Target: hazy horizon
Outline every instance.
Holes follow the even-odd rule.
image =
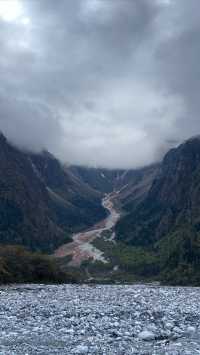
[[[12,143],[20,147],[38,152],[45,148],[64,162],[77,165],[111,168],[136,168],[149,165],[160,160],[168,149],[200,132],[200,121],[199,117],[200,103],[199,97],[200,87],[199,73],[200,35],[199,11],[200,6],[199,0],[132,0],[43,0],[8,0],[0,2],[0,78],[1,82],[0,95],[1,112],[0,117],[0,129]]]

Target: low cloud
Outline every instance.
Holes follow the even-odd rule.
[[[139,167],[159,160],[170,147],[200,131],[199,109],[200,104],[199,95],[200,90],[199,63],[200,46],[199,42],[200,30],[199,15],[200,5],[197,0],[84,0],[55,1],[51,0],[36,1],[32,0],[7,0],[10,4],[14,1],[21,8],[15,16],[5,16],[6,9],[2,10],[0,5],[0,108],[0,128],[13,143],[24,148],[36,151],[46,148],[66,162],[87,165],[111,167]]]

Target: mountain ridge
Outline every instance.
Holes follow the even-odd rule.
[[[153,216],[157,218],[157,220],[151,220],[153,230],[152,233],[152,237],[157,234],[157,238],[161,237],[163,233],[161,229],[162,221],[162,216],[169,220],[167,226],[175,223],[174,219],[180,218],[189,218],[191,200],[192,198],[194,204],[195,197],[194,194],[191,198],[192,189],[195,189],[194,182],[195,175],[199,174],[200,162],[200,138],[193,138],[180,145],[180,146],[171,150],[166,154],[145,200],[133,213],[133,214],[137,224],[140,220],[143,224],[138,232],[145,241],[145,237],[141,235],[145,228],[149,231],[152,230],[148,227],[142,228],[145,224],[145,217],[149,218],[149,212]],[[194,209],[198,210],[197,215],[199,215],[200,211],[196,202]],[[129,222],[129,217],[125,217],[127,225]],[[196,176],[196,183],[198,186],[198,176]],[[133,243],[135,243],[137,239],[135,234],[135,242],[133,237]],[[198,199],[200,198],[198,189]],[[133,223],[131,228],[134,227],[134,223]],[[182,213],[182,217],[180,215]]]
[[[11,145],[4,136],[0,134],[0,236],[2,244],[22,245],[34,251],[52,253],[57,247],[70,241],[70,236],[74,233],[86,230],[105,218],[106,212],[102,205],[102,197],[112,192],[115,197],[114,203],[123,213],[115,228],[116,234],[116,245],[107,244],[103,246],[111,259],[118,260],[124,272],[138,272],[141,277],[147,276],[158,277],[168,282],[188,283],[199,284],[200,278],[200,137],[193,137],[167,153],[160,164],[154,164],[141,169],[121,170],[98,169],[76,166],[68,166],[64,165],[50,153],[45,151],[40,154],[36,154],[19,150]],[[95,242],[99,245],[107,241],[103,239]]]
[[[34,250],[51,251],[59,245],[70,240],[70,235],[73,231],[88,227],[100,219],[105,217],[106,213],[101,205],[101,194],[71,176],[71,172],[67,173],[64,169],[59,161],[50,154],[36,155],[19,150],[8,142],[4,135],[1,133],[0,138],[0,236],[1,243],[22,244]],[[62,182],[62,189],[57,190],[56,181],[59,177],[59,186]],[[60,199],[52,198],[52,193]],[[91,211],[88,215],[88,210]]]

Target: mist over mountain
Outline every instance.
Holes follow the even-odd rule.
[[[200,147],[199,143],[200,121],[199,39],[200,35],[199,4],[198,0],[118,0],[76,0],[44,1],[8,0],[0,2],[0,133],[0,235],[2,244],[22,245],[34,251],[40,251],[70,258],[73,267],[91,259],[95,262],[86,266],[85,275],[94,271],[96,261],[108,263],[107,270],[112,279],[114,269],[119,266],[121,272],[126,274],[135,270],[140,277],[161,277],[176,281],[181,274],[181,282],[192,274],[193,283],[198,282],[199,244],[199,167]],[[96,270],[105,271],[102,266]]]
[[[194,355],[200,352],[200,93],[200,0],[0,0],[0,307],[1,321],[0,354],[105,354]]]
[[[2,244],[6,244],[23,245],[32,250],[51,252],[62,243],[70,241],[72,233],[91,226],[106,216],[106,212],[101,205],[101,193],[91,188],[80,179],[73,175],[70,170],[65,168],[55,157],[46,152],[39,155],[35,154],[24,153],[9,144],[4,136],[0,134],[0,164],[1,168],[0,175],[0,240]]]
[[[1,244],[0,249],[11,272],[10,279],[13,279],[12,257],[18,263],[38,260],[36,256],[29,255],[17,246],[26,247],[32,251],[51,253],[62,260],[58,263],[65,273],[71,271],[69,262],[73,256],[83,258],[75,267],[80,267],[82,280],[88,280],[88,275],[101,280],[126,280],[130,278],[156,279],[164,282],[199,285],[200,279],[199,265],[200,255],[199,241],[200,221],[199,201],[200,197],[200,136],[194,137],[168,152],[161,163],[137,169],[124,170],[120,169],[103,169],[64,165],[46,150],[39,154],[21,151],[10,144],[1,133],[0,138],[0,234]],[[43,267],[50,266],[49,261],[42,260]],[[55,267],[55,276],[67,278],[58,272]],[[11,261],[7,260],[6,255],[7,250],[11,255]],[[19,280],[23,279],[23,272],[20,268]],[[0,276],[6,279],[6,274],[0,270]],[[48,279],[49,275],[46,269],[44,277]],[[2,246],[12,245],[11,249]],[[96,264],[95,258],[102,262]],[[29,273],[24,277],[31,277]],[[106,197],[108,204],[104,203]]]
[[[12,6],[9,5],[10,0],[0,2],[0,78],[1,82],[0,97],[0,128],[10,141],[20,147],[37,152],[46,149],[63,161],[71,164],[112,168],[137,168],[159,161],[169,149],[200,131],[199,110],[199,38],[200,32],[199,15],[199,2],[195,0],[151,0],[126,0],[122,1],[92,0],[58,1],[48,0],[38,1],[12,0]]]

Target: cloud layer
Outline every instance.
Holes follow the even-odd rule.
[[[200,109],[200,79],[199,59],[200,53],[200,25],[199,18],[200,4],[198,0],[52,0],[7,0],[10,6],[3,10],[0,1],[0,129],[17,145],[36,151],[46,148],[63,160],[71,163],[111,167],[136,167],[148,164],[161,158],[168,148],[189,137],[199,133],[200,129],[199,113]],[[16,12],[9,13],[15,2]]]

